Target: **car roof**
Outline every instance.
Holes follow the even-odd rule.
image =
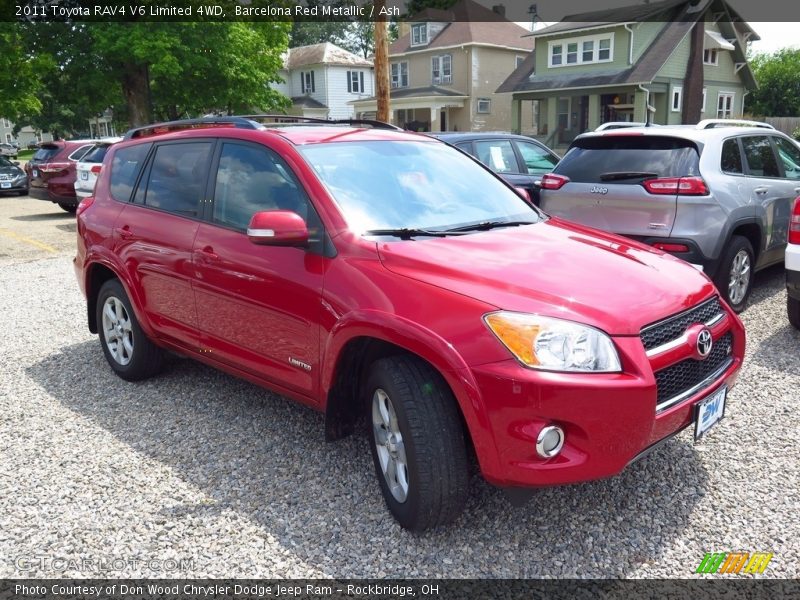
[[[498,132],[431,132],[427,135],[450,142],[457,140],[465,141],[468,140],[493,139],[500,137],[518,139],[529,141],[537,141],[530,137],[518,134],[496,131]]]
[[[640,136],[672,137],[689,140],[704,144],[718,140],[722,140],[735,135],[753,135],[776,134],[784,136],[780,131],[758,127],[733,126],[729,127],[715,127],[703,129],[698,129],[693,125],[672,125],[670,126],[648,127],[635,127],[603,130],[583,133],[575,138],[577,140],[591,138],[611,137]]]

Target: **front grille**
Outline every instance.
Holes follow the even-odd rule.
[[[676,339],[683,335],[688,326],[698,323],[707,323],[724,311],[717,296],[687,311],[645,327],[641,331],[640,336],[646,351],[658,347]]]
[[[3,174],[0,174],[0,180],[5,181],[11,180],[13,178],[9,175]]]
[[[704,360],[687,359],[659,371],[655,374],[657,386],[657,406],[662,409],[671,404],[674,399],[695,387],[724,366],[729,360],[732,353],[732,334],[728,332],[716,340],[708,357]]]

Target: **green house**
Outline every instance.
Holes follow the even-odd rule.
[[[512,96],[512,131],[535,136],[553,148],[563,148],[577,135],[607,122],[628,121],[662,124],[692,124],[708,118],[741,118],[747,94],[757,86],[746,56],[748,42],[760,38],[724,0],[669,0],[616,9],[573,15],[556,24],[534,32],[535,48],[496,91]]]

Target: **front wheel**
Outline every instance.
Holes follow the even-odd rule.
[[[372,364],[364,386],[373,458],[377,476],[386,505],[402,527],[416,532],[452,522],[461,513],[467,497],[468,481],[467,444],[458,407],[450,389],[437,372],[420,358],[400,355],[381,359]]]
[[[69,213],[75,213],[77,208],[77,206],[61,202],[57,204],[61,209]]]
[[[107,361],[117,375],[128,381],[136,381],[150,377],[160,370],[163,360],[163,354],[160,348],[151,342],[142,330],[131,307],[130,301],[121,283],[116,278],[105,282],[99,291],[96,316],[102,348]]]
[[[719,271],[714,282],[726,301],[736,313],[740,313],[744,309],[752,288],[754,259],[754,254],[752,246],[747,238],[740,236],[733,236],[723,254],[723,259],[719,267]]]

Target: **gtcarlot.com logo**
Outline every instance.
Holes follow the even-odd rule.
[[[749,552],[719,552],[715,553],[706,553],[695,572],[707,574],[748,574],[763,573],[767,567],[773,556],[773,553],[761,552],[747,553]]]
[[[120,557],[83,558],[78,559],[43,556],[28,556],[26,557],[17,557],[14,562],[16,569],[21,572],[43,571],[48,572],[78,572],[101,573],[118,571],[137,570],[150,571],[156,573],[168,573],[195,570],[194,559],[167,559]]]

